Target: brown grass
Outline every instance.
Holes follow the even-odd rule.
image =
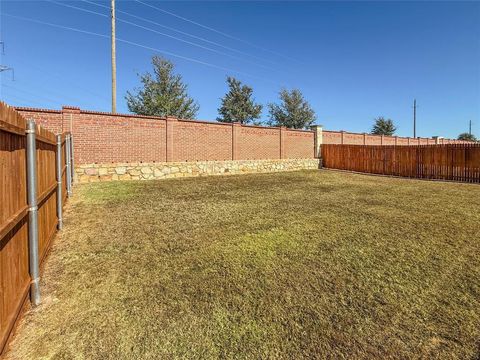
[[[78,187],[67,214],[65,230],[57,239],[47,263],[42,283],[44,304],[27,314],[13,343],[8,357],[22,359],[52,358],[105,359],[134,358],[411,358],[477,359],[480,354],[480,186],[373,177],[362,175],[321,171],[142,182],[119,182],[91,184]]]

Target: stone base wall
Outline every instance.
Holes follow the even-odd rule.
[[[178,162],[148,163],[121,163],[99,164],[87,164],[76,167],[76,181],[81,183],[103,181],[128,180],[146,180],[202,176],[215,175],[230,175],[250,173],[260,173],[288,171],[307,169],[318,169],[321,164],[321,159],[284,159],[280,160],[247,160],[225,161]]]

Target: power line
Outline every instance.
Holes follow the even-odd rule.
[[[23,59],[19,59],[16,61],[22,63],[31,68],[34,69],[38,70],[38,72],[46,77],[53,77],[58,79],[62,81],[63,83],[66,79],[67,78],[65,76],[58,73],[53,72],[50,70],[45,69],[44,67],[38,66],[33,63],[28,63],[22,60]],[[109,100],[109,98],[103,94],[97,93],[86,87],[81,86],[76,83],[77,82],[69,81],[69,87],[75,87],[83,92],[86,92],[96,97],[96,98],[100,97],[105,100]]]
[[[188,57],[160,49],[144,45],[131,41],[123,39],[116,38],[117,41],[121,42],[142,48],[159,52],[171,56],[188,61],[196,63],[221,70],[235,73],[247,76],[253,78],[272,83],[279,85],[278,84],[268,79],[260,77],[244,72],[228,68],[207,62],[200,60]],[[66,26],[56,24],[34,19],[28,18],[7,13],[3,13],[4,16],[6,16],[22,20],[53,27],[85,34],[109,39],[110,36],[98,33]]]
[[[32,103],[37,104],[38,104],[39,107],[43,107],[45,105],[44,104],[40,102],[35,100],[31,100],[17,95],[18,94],[13,95],[9,93],[7,96],[2,95],[1,97],[2,101],[6,101],[6,99],[4,98],[8,97],[8,99],[12,99],[15,100],[15,98],[17,102],[23,103],[22,107],[23,106],[31,106]],[[17,106],[19,106],[18,103]]]
[[[47,88],[43,86],[39,85],[35,83],[31,83],[24,80],[19,76],[14,83],[10,85],[4,83],[0,86],[4,86],[24,92],[28,92],[27,90],[23,90],[23,88],[27,88],[37,92],[34,93],[29,91],[30,95],[41,96],[36,94],[44,94],[46,93],[52,96],[61,100],[61,102],[74,102],[78,101],[78,98],[68,95],[67,96],[65,92],[55,91],[50,88]],[[53,98],[43,97],[49,101]],[[15,83],[20,87],[18,88],[14,87]],[[33,65],[31,67],[39,68]],[[64,80],[64,78],[61,79]]]
[[[21,78],[16,81],[21,87],[22,83],[24,85],[23,87],[31,89],[32,88],[38,89],[40,93],[50,93],[52,96],[63,99],[62,101],[74,102],[78,101],[78,98],[67,95],[63,92],[59,91],[55,91],[50,88],[46,88],[42,86],[35,83],[29,83]]]
[[[182,20],[193,24],[203,28],[219,34],[231,39],[241,42],[253,47],[282,57],[286,59],[292,60],[296,62],[301,62],[296,59],[289,57],[277,52],[268,49],[257,45],[245,40],[236,37],[219,30],[213,28],[202,24],[174,13],[155,6],[149,4],[139,0],[133,0],[144,5]]]
[[[7,84],[2,84],[2,88],[5,87],[15,91],[24,93],[25,94],[34,96],[37,98],[43,99],[43,100],[55,103],[60,103],[62,102],[57,99],[53,99],[48,97],[46,97],[43,95],[38,95],[38,93],[37,93],[23,89],[17,88]]]
[[[272,68],[249,60],[246,60],[230,54],[214,49],[185,40],[172,35],[167,34],[126,20],[117,17],[116,20],[154,33],[182,42],[222,55],[238,60],[247,62],[266,69],[270,69]],[[104,17],[108,17],[108,15],[67,4],[62,3],[52,0],[45,0],[58,5],[77,10],[82,11]]]
[[[116,12],[124,14],[132,17],[155,25],[169,30],[192,38],[203,41],[210,44],[247,56],[263,61],[273,64],[277,64],[276,62],[260,57],[256,56],[240,50],[224,45],[214,41],[209,40],[205,38],[189,33],[157,22],[122,10],[116,9]],[[86,0],[82,0],[83,2],[91,4],[100,7],[109,9],[104,5],[96,3],[92,1]]]

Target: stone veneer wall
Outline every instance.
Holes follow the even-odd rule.
[[[231,175],[249,173],[260,173],[301,170],[304,169],[318,169],[322,163],[320,159],[281,159],[277,160],[253,160],[182,162],[140,163],[87,164],[76,167],[76,181],[80,183],[102,181],[127,180],[145,180],[216,175]]]

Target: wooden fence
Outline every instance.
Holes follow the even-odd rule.
[[[327,168],[346,170],[367,173],[415,178],[448,180],[475,183],[480,183],[480,144],[456,144],[408,146],[344,145],[323,144],[321,149],[323,166]]]
[[[57,228],[61,226],[61,210],[66,199],[68,182],[70,176],[67,172],[69,133],[57,137],[52,133],[31,123],[31,127],[35,131],[27,131],[27,121],[15,110],[0,102],[0,261],[0,354],[2,353],[16,321],[21,312],[30,291],[32,282],[32,247],[32,215],[36,220],[38,225],[35,232],[36,255],[40,264],[46,256]],[[35,145],[29,155],[27,147],[29,134],[33,134],[31,140]],[[29,200],[28,192],[36,194],[33,206]],[[31,191],[35,186],[29,186],[29,179],[33,178],[30,183],[36,184],[36,193]],[[35,167],[29,167],[27,162],[37,165],[35,173],[31,173]]]

